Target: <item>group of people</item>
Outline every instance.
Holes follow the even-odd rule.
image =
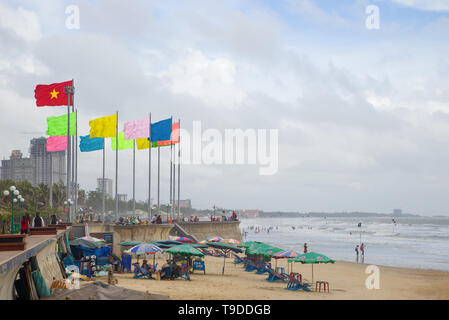
[[[162,219],[160,215],[154,214],[150,221],[151,224],[162,224]]]
[[[43,227],[45,226],[45,222],[43,218],[41,217],[39,212],[36,212],[36,216],[31,220],[31,218],[29,214],[23,215],[20,221],[20,233],[23,234],[29,234],[30,226],[31,224],[31,227]],[[51,218],[51,223],[49,224],[57,224],[57,222],[56,215],[52,215]]]
[[[356,263],[364,263],[364,262],[365,244],[363,243],[362,242],[359,249],[359,245],[356,245],[355,249],[356,255]],[[360,261],[359,258],[359,252],[360,254]]]

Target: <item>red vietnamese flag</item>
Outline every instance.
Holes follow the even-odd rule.
[[[64,82],[51,84],[49,85],[37,85],[35,89],[35,95],[36,103],[37,107],[48,106],[68,106],[68,96],[64,92],[64,87],[69,86],[73,86],[73,80]],[[70,106],[73,102],[73,97],[71,97]]]

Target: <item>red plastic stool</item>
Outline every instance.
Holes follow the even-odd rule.
[[[315,287],[315,291],[317,291],[321,292],[321,287],[323,284],[324,288],[324,292],[326,291],[326,287],[329,293],[329,283],[326,281],[317,281]]]

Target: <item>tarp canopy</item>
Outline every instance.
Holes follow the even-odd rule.
[[[71,246],[71,249],[75,259],[79,260],[81,258],[87,256],[94,255],[97,257],[108,257],[111,253],[111,247],[107,246],[100,248],[90,248],[82,246]]]

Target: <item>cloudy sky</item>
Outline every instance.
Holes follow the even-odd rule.
[[[89,133],[88,120],[120,111],[120,128],[124,122],[146,116],[150,111],[155,121],[172,115],[182,120],[182,127],[191,131],[193,121],[201,120],[203,129],[279,129],[279,169],[276,175],[261,176],[256,165],[183,165],[181,198],[191,198],[195,208],[211,208],[214,204],[230,208],[258,208],[263,210],[316,211],[349,211],[392,212],[393,208],[424,215],[449,214],[449,49],[449,2],[440,0],[364,0],[318,1],[307,0],[181,1],[108,0],[86,1],[4,1],[0,3],[0,133],[3,137],[0,147],[0,156],[7,159],[12,149],[20,149],[28,155],[29,139],[46,134],[46,117],[63,114],[66,109],[62,107],[36,108],[34,100],[34,85],[75,79],[77,107],[79,111],[79,130],[82,136]],[[101,174],[102,152],[79,154],[79,180],[82,188],[93,190]],[[132,194],[132,149],[120,152],[119,193]],[[146,200],[148,172],[147,152],[137,152],[137,200]],[[168,148],[162,154],[161,201],[168,201]],[[366,28],[366,8],[369,4],[379,7],[380,28],[372,30]],[[79,7],[80,29],[66,28],[66,7],[73,4]],[[106,175],[114,179],[115,157],[108,147]]]

